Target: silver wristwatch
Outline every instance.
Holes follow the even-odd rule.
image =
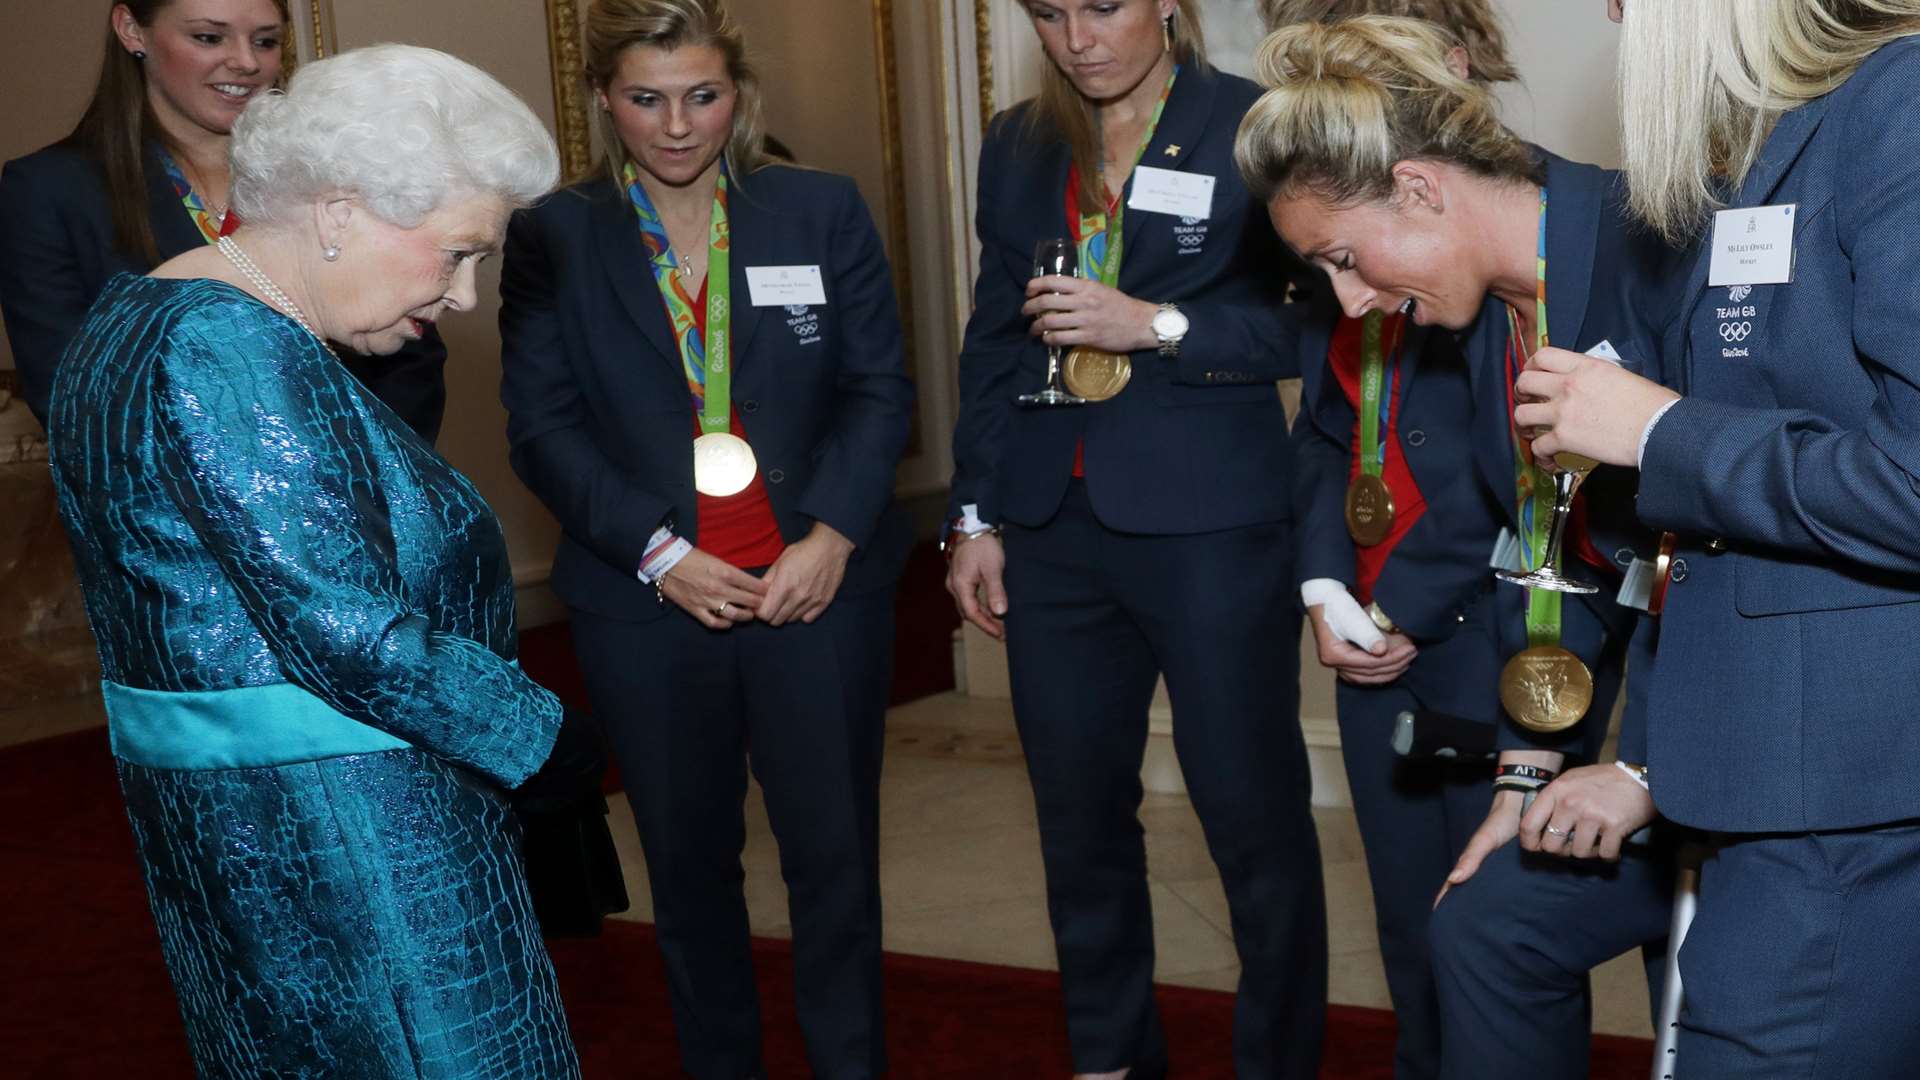
[[[1149,324],[1158,341],[1159,354],[1170,359],[1177,359],[1182,340],[1190,328],[1189,319],[1175,304],[1161,304]]]

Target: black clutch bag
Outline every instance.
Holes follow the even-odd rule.
[[[569,708],[549,761],[513,793],[512,800],[523,831],[523,854],[530,893],[543,934],[550,937],[598,937],[604,916],[628,910],[629,902],[618,855],[607,821],[608,807],[600,787],[607,759],[588,718]]]

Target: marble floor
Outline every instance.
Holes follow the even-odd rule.
[[[887,950],[1042,969],[1054,966],[1032,802],[1006,702],[947,693],[899,707],[890,714],[882,797],[882,879]],[[1222,891],[1205,848],[1198,822],[1186,797],[1149,793],[1141,812],[1146,831],[1160,982],[1231,991],[1239,975]],[[1352,812],[1341,808],[1315,808],[1326,872],[1331,948],[1330,995],[1336,1003],[1389,1008],[1360,843]],[[755,933],[778,938],[791,934],[775,845],[757,788],[750,793],[745,868],[749,912]],[[1636,956],[1618,958],[1595,973],[1595,1030],[1650,1038],[1644,979]],[[103,724],[98,699],[79,698],[0,712],[0,747]],[[645,865],[624,798],[613,800],[612,818],[634,906],[624,917],[644,921],[651,916]]]
[[[1042,969],[1055,968],[1032,800],[1006,702],[947,693],[892,710],[882,788],[882,890],[885,915],[884,946],[891,951]],[[1239,971],[1230,935],[1226,901],[1188,798],[1149,793],[1142,808],[1155,924],[1159,982],[1232,991]],[[1339,1003],[1390,1009],[1359,836],[1350,808],[1315,808],[1325,868],[1330,927],[1330,997]],[[775,846],[757,788],[750,792],[745,867],[749,915],[756,933],[779,938],[791,935]],[[1636,954],[1617,959],[1595,973],[1595,1031],[1651,1038],[1645,977]],[[634,906],[625,918],[649,919],[645,866],[624,800],[615,799],[612,817]]]

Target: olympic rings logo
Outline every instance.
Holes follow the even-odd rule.
[[[1720,334],[1725,341],[1732,342],[1744,341],[1752,332],[1752,323],[1747,321],[1740,322],[1727,322],[1722,324],[1720,328]]]
[[[1182,234],[1177,237],[1177,241],[1180,246],[1190,248],[1196,247],[1204,242],[1204,236],[1199,234]]]

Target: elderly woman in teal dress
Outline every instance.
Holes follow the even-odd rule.
[[[532,913],[503,789],[519,785],[555,755],[563,708],[516,666],[512,580],[501,529],[477,490],[344,370],[325,341],[384,356],[421,337],[441,314],[475,304],[475,264],[498,248],[508,215],[556,184],[557,151],[527,106],[480,70],[432,50],[382,45],[306,66],[282,94],[253,101],[235,129],[232,198],[246,225],[220,242],[109,284],[54,374],[50,430],[52,466],[101,656],[113,747],[160,937],[201,1076],[552,1078],[579,1075],[552,971]]]

